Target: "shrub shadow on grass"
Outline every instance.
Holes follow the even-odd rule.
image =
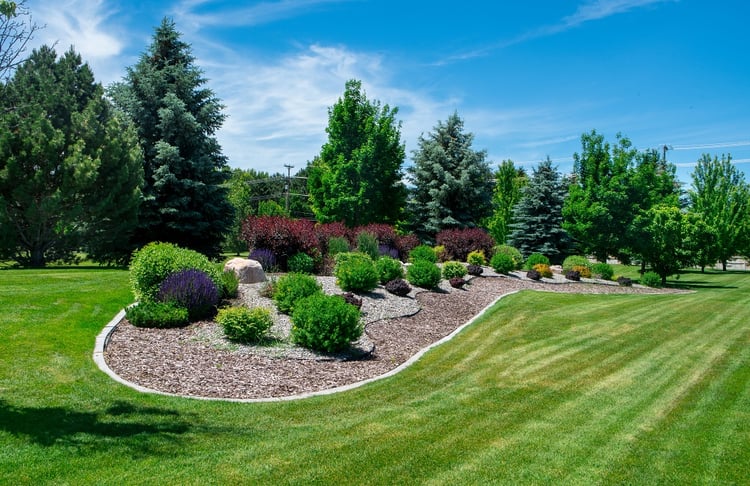
[[[162,448],[167,443],[175,443],[180,435],[184,434],[190,430],[189,422],[181,418],[178,412],[166,409],[139,406],[124,402],[116,402],[103,412],[81,412],[62,407],[27,407],[14,405],[0,398],[0,429],[14,436],[24,438],[33,443],[44,446],[52,446],[62,444],[73,446],[86,446],[104,439],[121,439],[138,438],[133,443],[141,453],[150,453]]]

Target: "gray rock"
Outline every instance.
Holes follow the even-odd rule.
[[[233,271],[238,278],[241,284],[249,284],[263,282],[267,280],[262,266],[258,261],[237,257],[230,260],[224,265],[224,271]]]

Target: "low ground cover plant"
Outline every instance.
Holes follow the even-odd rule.
[[[249,308],[242,306],[235,306],[220,309],[217,314],[215,320],[223,329],[226,336],[232,340],[245,343],[258,342],[265,336],[273,324],[273,320],[270,310],[262,307]]]
[[[360,311],[354,306],[348,303],[341,296],[332,296],[321,294],[315,294],[302,300],[292,314],[292,322],[291,339],[297,344],[311,349],[330,353],[345,349],[362,335],[363,330],[360,320]]]
[[[181,327],[187,325],[190,321],[187,309],[172,302],[165,302],[143,301],[126,309],[126,317],[131,324],[137,327],[160,328],[166,328]]]

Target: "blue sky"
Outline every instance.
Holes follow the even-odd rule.
[[[744,174],[750,173],[750,40],[746,32],[750,4],[743,1],[653,0],[506,1],[376,0],[280,0],[259,2],[191,0],[154,1],[26,0],[36,22],[47,25],[35,38],[36,44],[57,42],[58,52],[74,46],[104,85],[119,80],[149,44],[154,30],[164,16],[172,18],[219,98],[224,102],[228,118],[218,136],[232,167],[285,173],[284,163],[300,168],[315,157],[326,138],[327,110],[343,93],[346,79],[360,79],[369,99],[398,108],[409,165],[419,137],[456,111],[465,122],[465,129],[475,135],[474,149],[486,149],[493,168],[506,158],[530,170],[548,155],[564,174],[572,169],[572,154],[581,150],[580,135],[595,128],[612,144],[618,131],[631,139],[638,150],[671,146],[666,158],[677,165],[681,181],[689,183],[692,166],[702,153],[730,154]]]

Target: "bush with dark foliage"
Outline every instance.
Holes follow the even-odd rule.
[[[565,278],[572,281],[580,281],[581,276],[579,271],[570,269],[572,270],[566,270],[564,274]]]
[[[479,276],[482,275],[483,271],[483,267],[478,265],[470,264],[466,266],[466,268],[469,275],[475,276]]]
[[[385,284],[385,289],[390,293],[402,297],[408,295],[411,290],[411,286],[403,279],[399,278],[390,281]]]
[[[629,277],[619,276],[616,281],[620,286],[631,287],[632,285],[632,279],[628,278]]]
[[[449,284],[454,288],[462,288],[466,283],[466,282],[463,278],[459,277],[454,277],[449,279]]]
[[[540,272],[534,269],[528,270],[526,275],[528,279],[539,281],[542,277],[542,276]]]
[[[363,303],[362,299],[355,294],[351,292],[347,292],[340,295],[347,303],[353,305],[360,310]]]
[[[468,254],[474,251],[483,251],[485,255],[492,254],[493,247],[495,246],[495,242],[491,235],[485,231],[479,228],[465,228],[463,229],[446,229],[439,232],[436,236],[436,244],[444,246],[449,258],[454,260],[463,261],[467,259]]]

